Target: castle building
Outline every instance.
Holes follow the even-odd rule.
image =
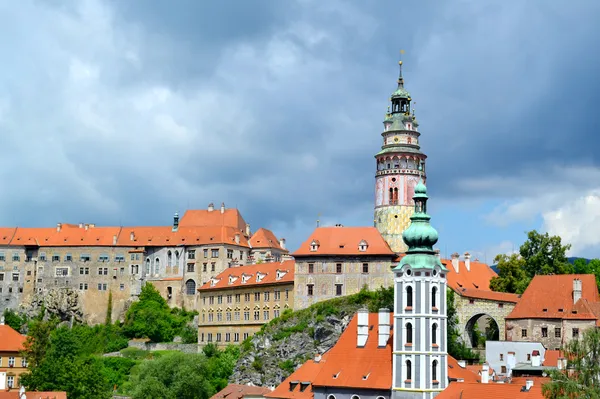
[[[383,143],[381,150],[375,155],[377,168],[376,168],[374,224],[394,252],[399,253],[405,252],[407,248],[402,239],[402,233],[410,225],[410,217],[413,212],[412,199],[415,187],[421,178],[424,182],[426,177],[425,168],[426,155],[420,151],[418,125],[413,109],[411,114],[411,97],[404,87],[404,80],[402,74],[402,61],[400,61],[400,72],[397,89],[391,96],[391,111],[389,108],[384,120]]]
[[[435,253],[433,246],[438,240],[438,233],[429,223],[430,217],[427,213],[427,197],[425,185],[420,181],[414,189],[414,211],[411,217],[411,225],[403,234],[403,239],[408,249],[405,255],[393,270],[395,275],[394,337],[393,360],[393,376],[392,398],[433,398],[448,386],[447,332],[446,305],[447,270]]]

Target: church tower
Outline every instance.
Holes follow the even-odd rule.
[[[448,386],[447,340],[446,277],[447,270],[432,248],[438,240],[438,233],[430,224],[430,217],[427,213],[427,195],[425,186],[421,180],[414,189],[414,211],[411,217],[411,225],[403,234],[403,239],[408,248],[405,255],[393,270],[395,283],[394,298],[394,321],[393,376],[392,399],[410,398],[431,399]]]
[[[411,97],[404,87],[404,80],[402,74],[402,61],[399,61],[400,71],[397,90],[391,95],[391,111],[389,107],[384,120],[383,143],[381,151],[375,155],[377,165],[375,189],[375,203],[374,224],[394,252],[401,253],[407,249],[402,240],[402,232],[408,228],[413,210],[412,199],[415,187],[420,180],[426,181],[425,162],[426,156],[420,151],[418,125],[414,112],[411,108]]]

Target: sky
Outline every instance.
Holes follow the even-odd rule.
[[[600,1],[512,0],[396,1],[392,0],[180,1],[112,0],[23,0],[0,2],[0,151],[0,176],[4,190],[0,200],[0,226],[53,226],[58,222],[106,225],[169,225],[175,211],[204,208],[211,202],[238,208],[254,230],[263,226],[286,238],[291,251],[310,236],[319,218],[322,225],[371,226],[373,222],[375,155],[380,148],[383,117],[397,80],[399,51],[403,48],[404,78],[420,123],[422,151],[428,155],[427,167],[432,223],[439,232],[442,255],[468,252],[490,263],[496,254],[516,251],[531,229],[559,235],[572,246],[570,255],[600,258],[600,110],[600,82],[597,77],[600,66]]]

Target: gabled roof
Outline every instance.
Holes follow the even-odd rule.
[[[347,227],[338,226],[334,227],[319,227],[314,230],[306,241],[303,242],[298,250],[291,255],[296,257],[303,256],[316,256],[331,255],[335,256],[360,255],[383,255],[395,257],[395,253],[390,248],[379,232],[375,227]],[[366,245],[363,252],[359,248],[359,244],[364,241]],[[311,244],[316,244],[316,250],[311,250]]]
[[[491,278],[497,276],[497,275],[487,264],[475,261],[470,261],[470,267],[468,271],[464,261],[459,261],[458,273],[454,268],[451,260],[446,259],[442,259],[442,262],[448,270],[447,275],[447,282],[448,286],[457,291],[463,288],[490,291],[489,285]]]
[[[469,383],[451,382],[448,387],[437,395],[435,399],[479,399],[483,398],[488,399],[544,399],[540,384],[535,385],[528,391],[522,392],[523,384],[506,384],[490,383],[486,384],[478,383]]]
[[[63,224],[59,229],[55,227],[51,228],[28,228],[18,227],[10,243],[11,246],[24,246],[28,245],[37,246],[55,246],[59,247],[70,246],[110,246],[114,245],[114,240],[118,238],[121,228],[119,227],[96,227],[93,225],[86,227],[77,225]]]
[[[232,288],[243,288],[271,284],[288,284],[293,283],[295,271],[295,260],[285,260],[287,261],[263,263],[245,266],[233,267],[228,268],[202,285],[198,290],[203,291]]]
[[[269,388],[246,385],[234,384],[230,384],[219,392],[211,397],[211,399],[241,399],[247,395],[254,396],[262,396],[267,394],[271,392]]]
[[[18,352],[24,349],[23,343],[25,343],[26,337],[17,332],[13,328],[3,323],[0,327],[0,352]]]
[[[225,209],[222,214],[220,208],[217,208],[211,211],[206,209],[204,210],[187,210],[179,222],[179,227],[202,226],[211,226],[215,227],[220,226],[231,227],[241,232],[245,233],[246,223],[238,210],[234,208],[229,209]]]
[[[0,245],[8,245],[12,239],[16,231],[16,227],[3,227],[1,228],[0,229]]]
[[[543,366],[552,367],[558,367],[558,359],[564,357],[562,351],[558,350],[545,350],[544,360],[542,364]]]
[[[392,386],[392,356],[393,336],[392,331],[385,347],[378,347],[378,313],[369,313],[369,332],[365,347],[357,347],[358,317],[355,315],[335,345],[329,350],[327,360],[313,381],[313,386],[337,387],[367,389],[390,390]],[[393,326],[393,314],[390,314],[390,325]]]
[[[516,294],[483,290],[472,289],[466,288],[460,289],[454,291],[464,297],[494,301],[498,302],[517,303],[522,295]]]
[[[263,228],[259,228],[253,235],[250,239],[249,242],[252,248],[273,248],[285,251],[280,245],[279,241],[273,233],[272,231]]]
[[[594,314],[595,304],[593,310],[589,304],[599,302],[599,295],[595,275],[536,275],[522,295],[520,300],[506,319],[523,319],[532,318],[555,319],[597,320],[598,316]],[[577,303],[573,305],[573,282],[576,278],[582,281],[582,297]]]
[[[287,399],[312,399],[313,397],[312,383],[321,370],[328,361],[328,355],[326,352],[319,361],[312,360],[308,360],[287,378],[273,391],[265,395],[267,397]]]
[[[466,368],[461,367],[456,359],[449,355],[447,356],[448,370],[448,376],[450,380],[458,380],[461,382],[471,382],[475,383],[480,381],[479,376],[474,372]]]
[[[249,247],[248,240],[243,234],[233,227],[219,226],[179,227],[177,231],[172,231],[172,226],[162,226],[150,227],[141,226],[137,227],[123,227],[122,232],[117,241],[117,246],[177,246],[182,245],[191,246],[196,245],[227,244],[245,247]],[[239,240],[239,245],[236,241],[236,234]]]

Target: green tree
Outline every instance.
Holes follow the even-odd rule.
[[[109,291],[108,301],[107,306],[107,310],[105,322],[105,325],[108,326],[112,324],[112,308],[113,306],[112,291]]]
[[[568,359],[567,370],[554,370],[550,372],[551,382],[545,384],[542,388],[544,396],[548,399],[566,399],[583,398],[596,399],[600,398],[600,329],[593,328],[585,331],[581,340],[571,340],[563,350],[565,358]]]
[[[30,369],[37,367],[43,362],[50,344],[50,335],[56,326],[56,320],[45,321],[35,320],[30,326],[27,338],[24,344],[24,354]]]
[[[12,328],[17,331],[23,333],[27,323],[28,319],[26,315],[22,315],[8,308],[3,311],[4,322]]]
[[[176,332],[173,328],[174,320],[166,301],[151,283],[146,283],[142,288],[138,302],[133,303],[126,313],[123,329],[126,335],[133,338],[141,338],[146,337],[150,339],[154,342],[168,342],[173,340]]]
[[[514,293],[523,293],[527,287],[531,279],[527,274],[526,269],[525,260],[519,254],[513,254],[509,255],[501,254],[496,256],[494,261],[497,265],[498,271],[498,276],[494,277],[490,280],[490,289],[494,291]]]
[[[450,355],[457,359],[464,360],[478,360],[479,356],[467,347],[462,340],[461,333],[458,328],[458,321],[457,312],[455,306],[455,292],[449,288],[447,290],[447,326],[448,330],[447,334],[448,352]]]
[[[537,274],[566,274],[573,273],[573,265],[570,264],[566,256],[566,252],[571,248],[570,244],[563,245],[560,236],[550,236],[549,233],[540,234],[535,229],[527,233],[527,240],[521,245],[519,253],[525,261],[525,269],[530,279]]]

